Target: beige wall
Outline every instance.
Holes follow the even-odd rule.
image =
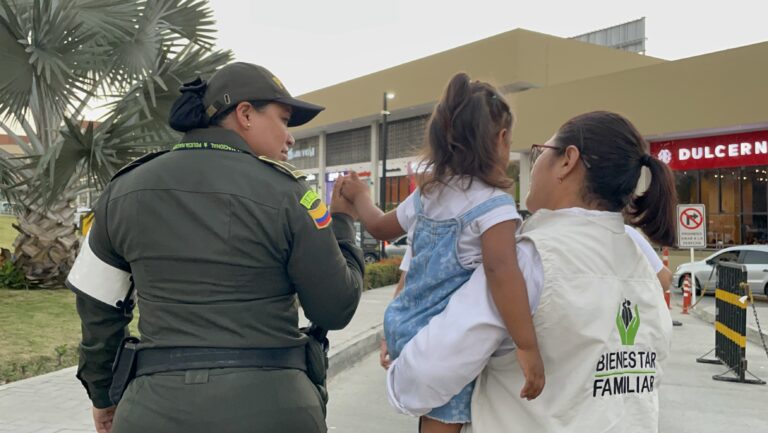
[[[389,102],[390,111],[432,103],[438,99],[445,85],[452,75],[460,71],[465,71],[473,78],[488,81],[499,86],[519,83],[542,87],[592,76],[661,63],[665,61],[650,57],[519,29],[486,39],[310,93],[300,97],[328,108],[308,125],[296,129],[297,135],[304,130],[315,130],[350,120],[379,115],[382,105],[382,96],[385,91],[395,92],[397,97]]]
[[[2,144],[4,145],[0,145],[0,150],[7,152],[13,155],[16,155],[21,156],[23,153],[20,148],[16,145],[10,144]]]
[[[548,139],[564,121],[577,114],[594,110],[607,110],[616,111],[628,117],[645,136],[665,136],[683,132],[724,129],[748,125],[768,124],[768,42],[671,62],[644,67],[509,95],[519,122],[514,131],[514,150],[526,150],[531,144]]]

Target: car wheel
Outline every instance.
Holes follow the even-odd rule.
[[[764,288],[764,293],[767,297],[768,295],[768,283],[766,283],[766,286]]]
[[[370,253],[368,253],[364,255],[364,259],[366,264],[370,264],[374,263],[378,261],[378,257],[376,254]]]

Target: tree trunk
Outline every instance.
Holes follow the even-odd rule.
[[[76,229],[74,218],[75,210],[68,201],[61,201],[52,205],[49,211],[45,213],[30,209],[26,209],[18,217],[18,223],[12,226],[20,233],[14,243],[14,266],[23,272],[33,288],[63,288],[65,280],[75,260],[81,240]]]

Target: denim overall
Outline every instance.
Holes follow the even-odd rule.
[[[466,268],[459,262],[457,248],[460,234],[465,227],[477,218],[494,209],[504,205],[515,205],[512,197],[506,194],[494,197],[476,206],[458,217],[446,220],[433,220],[424,215],[419,190],[416,190],[414,201],[417,218],[412,241],[412,257],[403,291],[393,300],[385,311],[384,322],[384,329],[390,356],[394,359],[399,355],[407,342],[436,315],[446,307],[451,295],[469,279],[474,269]],[[470,405],[474,382],[465,387],[445,405],[433,410],[426,416],[447,423],[470,423]]]

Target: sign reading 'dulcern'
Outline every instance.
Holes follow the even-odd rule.
[[[666,164],[673,170],[689,170],[719,168],[764,165],[768,165],[768,131],[755,131],[751,132],[677,140],[661,141],[651,143],[651,153]]]

